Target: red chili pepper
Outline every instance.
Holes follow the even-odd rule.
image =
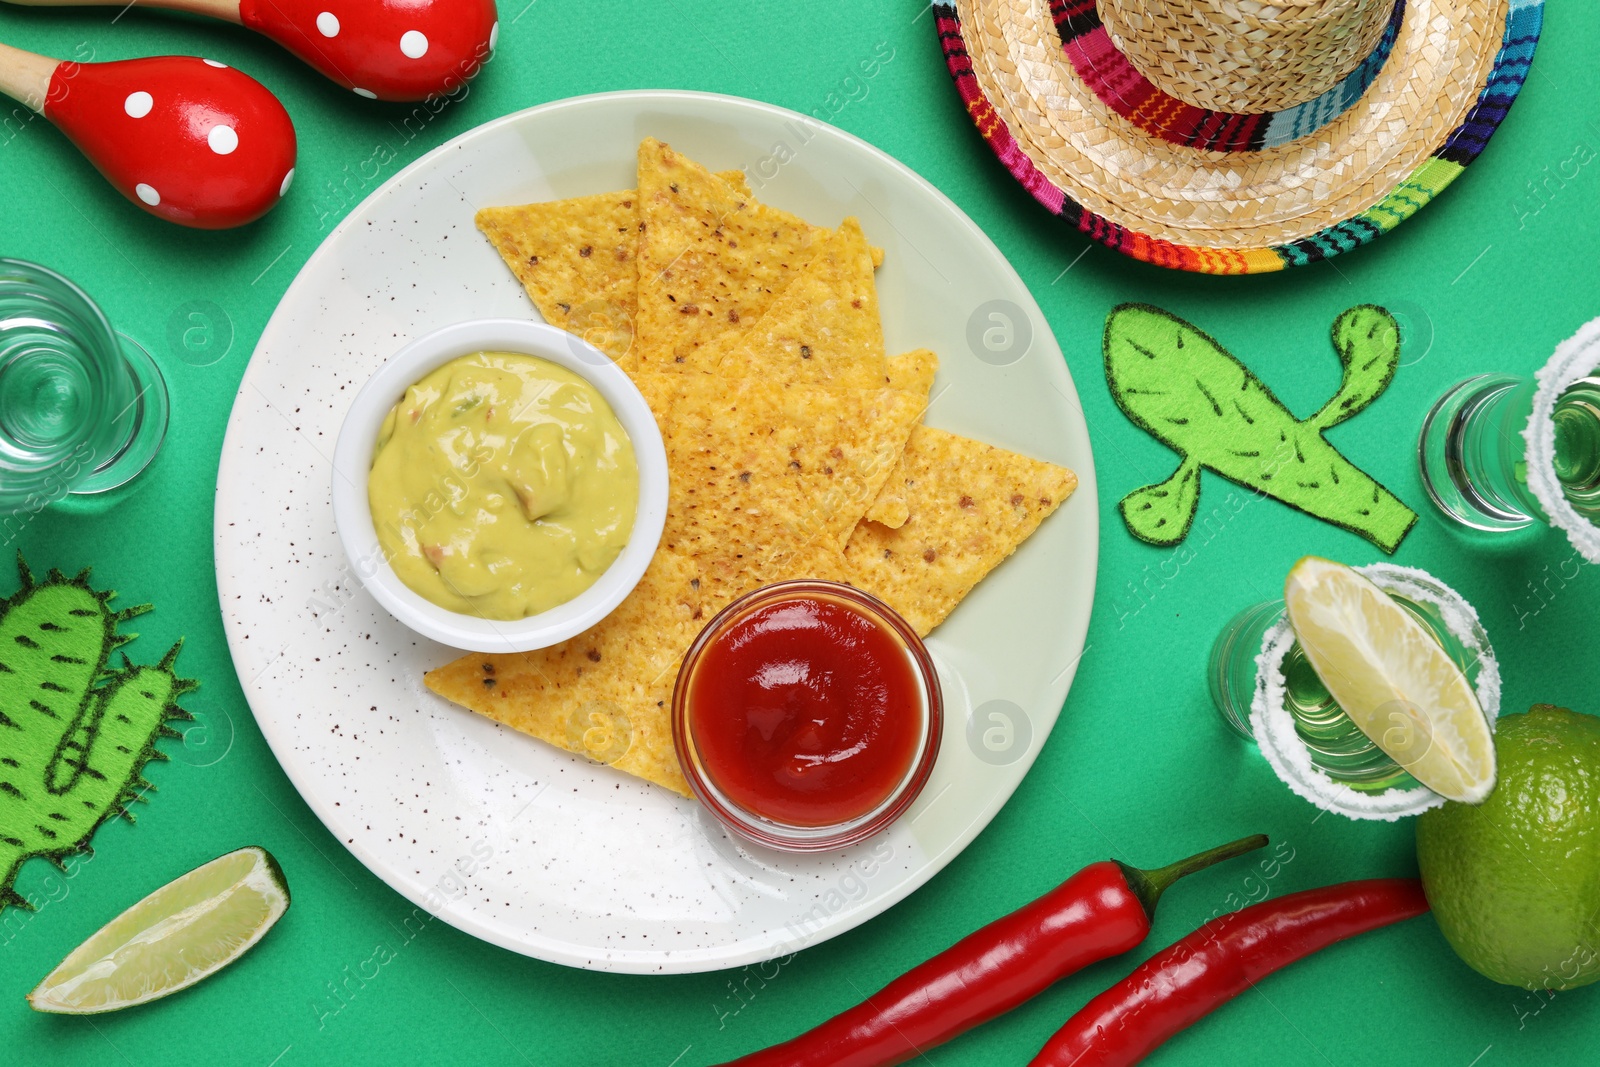
[[[786,1043],[740,1058],[726,1067],[885,1067],[901,1063],[1014,1007],[1086,965],[1129,950],[1146,938],[1159,896],[1173,881],[1210,865],[1264,846],[1268,838],[1257,834],[1147,873],[1112,860],[1092,864],[1037,900],[979,930],[894,981],[876,995]]]
[[[1430,908],[1417,879],[1380,879],[1345,883],[1301,892],[1251,906],[1211,921],[1140,965],[1127,978],[1090,1001],[1050,1039],[1029,1067],[1120,1067],[1137,1063],[1166,1040],[1271,973],[1334,942],[1422,914]]]

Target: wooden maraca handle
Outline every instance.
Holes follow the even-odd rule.
[[[227,20],[237,24],[241,23],[238,0],[145,0],[147,6],[183,11]],[[7,2],[23,6],[52,7],[83,6],[128,6],[125,0],[5,0]]]
[[[22,103],[38,113],[43,110],[53,72],[59,64],[57,60],[0,44],[0,92]]]

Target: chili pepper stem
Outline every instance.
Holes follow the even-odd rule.
[[[1223,861],[1263,847],[1269,842],[1265,834],[1256,834],[1205,851],[1155,870],[1145,871],[1118,862],[1130,889],[1140,902],[1148,918],[1153,921],[1156,907],[1161,896],[1176,880]]]

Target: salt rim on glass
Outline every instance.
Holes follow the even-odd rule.
[[[1289,713],[1283,706],[1285,691],[1282,663],[1296,639],[1286,616],[1265,633],[1257,664],[1256,689],[1249,722],[1261,752],[1277,775],[1293,792],[1322,809],[1356,820],[1398,821],[1444,804],[1445,798],[1423,786],[1410,789],[1392,788],[1376,794],[1364,793],[1334,779],[1314,765]],[[1479,661],[1475,692],[1492,732],[1500,710],[1501,682],[1498,664],[1474,607],[1455,591],[1423,570],[1384,563],[1354,568],[1386,591],[1435,608],[1453,636]]]
[[[1555,450],[1554,408],[1562,392],[1580,379],[1593,375],[1600,367],[1600,317],[1587,323],[1573,336],[1559,345],[1550,360],[1537,374],[1537,388],[1529,421],[1523,432],[1527,447],[1527,484],[1552,524],[1565,532],[1574,548],[1591,564],[1600,563],[1600,527],[1581,515],[1565,497],[1554,468]]]

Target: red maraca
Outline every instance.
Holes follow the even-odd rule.
[[[336,83],[364,97],[393,101],[414,101],[455,92],[476,74],[497,43],[498,24],[494,0],[148,0],[141,6],[167,8],[206,15],[237,23],[268,36]],[[126,0],[11,0],[28,6],[126,5]]]
[[[0,90],[39,112],[56,125],[124,196],[157,217],[194,228],[219,229],[238,226],[258,218],[278,202],[292,181],[296,152],[295,132],[286,110],[266,88],[247,75],[210,60],[172,56],[87,64],[63,62],[0,45]]]

